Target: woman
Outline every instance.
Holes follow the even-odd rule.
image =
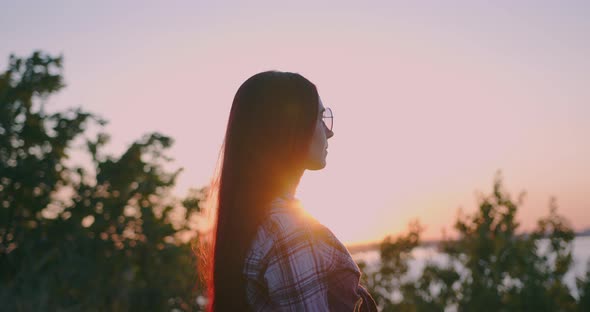
[[[299,74],[286,72],[270,71],[254,75],[242,84],[235,95],[230,113],[215,190],[217,211],[208,269],[209,311],[376,311],[375,303],[366,290],[359,284],[360,272],[347,250],[329,230],[303,212],[294,194],[300,179],[306,169],[319,170],[326,166],[327,140],[333,136],[331,110],[323,106],[315,85]]]

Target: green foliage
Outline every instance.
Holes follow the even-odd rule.
[[[369,271],[364,263],[359,264],[364,271],[369,288],[384,311],[442,311],[451,307],[460,311],[587,311],[590,275],[578,280],[579,299],[574,298],[562,280],[572,264],[572,242],[575,234],[566,220],[558,214],[555,199],[551,199],[549,215],[539,220],[536,229],[529,235],[517,234],[519,224],[516,220],[516,213],[524,198],[524,192],[515,203],[502,188],[502,181],[499,173],[495,180],[492,195],[481,197],[478,211],[470,216],[459,216],[455,226],[458,236],[456,240],[446,240],[441,243],[440,250],[449,260],[445,265],[427,264],[419,277],[414,280],[407,279],[408,263],[413,249],[419,245],[419,230],[414,225],[410,230],[410,234],[397,238],[394,242],[388,236],[381,245],[381,262],[377,270]]]
[[[373,297],[379,305],[386,307],[385,311],[392,309],[399,308],[393,302],[393,291],[401,289],[403,282],[402,278],[408,271],[408,261],[412,259],[411,251],[419,244],[419,236],[423,229],[417,221],[410,224],[409,230],[407,234],[399,237],[393,242],[391,237],[387,237],[380,245],[381,264],[378,270],[371,272],[367,272],[363,274],[364,282]],[[361,270],[366,268],[366,263],[358,263]]]
[[[48,114],[44,108],[47,97],[63,88],[62,59],[36,52],[26,60],[11,56],[8,69],[0,75],[0,301],[5,311],[81,311],[196,310],[196,265],[190,245],[182,234],[194,232],[189,221],[191,215],[199,212],[199,192],[181,202],[168,195],[180,170],[169,172],[162,166],[169,161],[164,152],[173,144],[171,138],[157,133],[149,134],[135,142],[118,158],[101,154],[109,136],[101,132],[93,138],[85,137],[89,126],[102,127],[106,122],[92,114],[79,109]],[[68,166],[68,158],[75,153],[84,154],[93,161],[87,166]],[[74,150],[77,139],[86,142],[84,150]],[[174,218],[175,212],[187,208],[181,218]]]
[[[578,290],[579,299],[578,306],[578,311],[590,311],[590,261],[587,266],[587,270],[586,275],[582,278],[577,278],[576,282]]]

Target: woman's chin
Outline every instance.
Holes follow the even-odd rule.
[[[315,170],[320,170],[326,167],[326,163],[325,159],[319,162],[315,162],[311,164],[308,165],[307,169],[310,170],[317,171]]]

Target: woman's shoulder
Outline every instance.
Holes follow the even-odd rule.
[[[298,200],[286,200],[281,198],[277,198],[271,202],[268,215],[259,226],[250,247],[249,254],[250,257],[261,258],[266,257],[270,251],[280,243],[284,244],[291,238],[297,238],[297,236],[306,235],[315,227],[317,227],[315,219],[305,213]]]
[[[289,256],[295,249],[305,251],[301,246],[307,244],[311,241],[312,235],[310,235],[313,221],[304,215],[299,203],[294,201],[277,200],[271,203],[269,212],[265,220],[260,224],[246,256],[244,269],[247,275],[253,278],[258,278],[258,275],[264,272],[269,263]]]
[[[279,243],[288,240],[290,237],[305,236],[316,231],[321,225],[312,217],[305,212],[298,200],[286,200],[278,198],[271,202],[267,218],[261,223],[258,229],[252,245],[251,251],[263,255],[269,252],[271,248],[275,246]]]
[[[319,222],[306,212],[303,208],[300,201],[296,199],[287,200],[281,198],[277,198],[271,202],[268,217],[262,226],[263,230],[279,235],[300,231],[306,231],[318,226]]]
[[[260,260],[266,257],[272,257],[273,254],[291,252],[295,249],[307,249],[321,259],[325,266],[330,267],[346,258],[350,258],[350,255],[345,247],[329,229],[305,211],[298,200],[290,200],[278,199],[272,202],[268,217],[260,226],[256,236],[252,245],[251,253],[256,254]]]

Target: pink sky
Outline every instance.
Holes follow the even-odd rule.
[[[0,9],[0,65],[5,68],[9,53],[27,57],[35,48],[65,56],[66,89],[51,99],[51,108],[60,109],[79,105],[110,120],[106,130],[113,135],[110,151],[117,154],[146,132],[159,131],[177,140],[171,152],[177,166],[185,168],[175,192],[183,196],[188,188],[204,186],[212,173],[232,99],[239,84],[256,72],[272,69],[300,72],[318,86],[324,105],[333,108],[335,137],[331,138],[327,169],[305,174],[298,194],[309,212],[333,230],[342,241],[351,242],[380,239],[387,234],[403,232],[410,220],[417,218],[427,227],[425,238],[437,238],[443,226],[449,231],[461,206],[468,213],[477,208],[475,191],[491,192],[495,171],[502,170],[506,188],[514,197],[524,189],[528,194],[518,214],[524,229],[530,229],[547,211],[550,196],[556,196],[559,209],[578,230],[590,226],[590,73],[590,6],[584,1],[553,2],[547,1],[496,2],[492,4],[464,2],[369,2],[346,4],[341,1],[323,4],[301,1],[284,6],[275,2],[229,3],[179,2],[175,4],[107,1],[96,4],[69,2],[20,2]]]

